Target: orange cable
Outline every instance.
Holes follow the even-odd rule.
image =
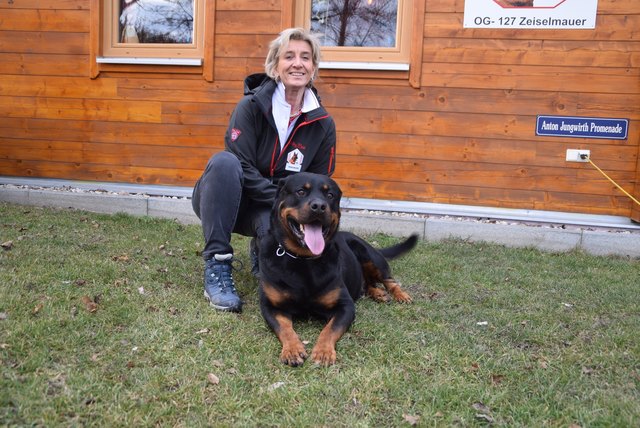
[[[627,196],[633,200],[636,204],[640,205],[640,201],[639,201],[630,194],[619,185],[604,172],[589,158],[591,157],[587,157],[588,162],[592,165],[603,175],[621,191]]]

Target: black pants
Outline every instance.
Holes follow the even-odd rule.
[[[197,182],[193,190],[192,205],[195,213],[201,220],[205,244],[202,256],[207,260],[217,254],[232,254],[231,233],[237,233],[245,236],[260,237],[267,233],[269,226],[270,207],[254,203],[243,195],[243,173],[241,165],[236,156],[231,153],[223,151],[211,156],[203,174]]]

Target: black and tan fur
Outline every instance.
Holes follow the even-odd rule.
[[[292,367],[302,365],[308,355],[304,345],[293,328],[293,321],[300,317],[317,317],[327,322],[309,356],[314,363],[327,366],[336,363],[336,344],[355,319],[355,301],[365,293],[377,301],[389,300],[388,293],[396,301],[406,303],[411,301],[410,297],[391,276],[387,260],[398,256],[412,249],[417,241],[417,236],[412,236],[400,244],[384,249],[376,249],[353,233],[339,231],[341,190],[335,181],[326,176],[308,173],[297,173],[281,181],[271,217],[271,229],[269,235],[261,240],[259,248],[260,282],[260,307],[265,320],[283,345],[279,360]],[[383,284],[387,291],[378,288],[376,284]],[[305,236],[313,233],[315,239]]]

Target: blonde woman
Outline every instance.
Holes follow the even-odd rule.
[[[256,242],[268,232],[270,211],[275,197],[279,179],[303,171],[331,175],[335,167],[336,134],[334,121],[321,104],[313,83],[318,74],[320,46],[316,38],[305,29],[293,28],[283,31],[270,45],[265,64],[265,73],[250,75],[245,80],[244,96],[234,109],[225,136],[225,150],[211,157],[203,174],[194,187],[192,203],[195,212],[201,220],[205,244],[203,254],[205,260],[204,293],[211,306],[218,310],[240,312],[243,303],[237,293],[232,275],[233,249],[230,242],[232,233],[254,237],[251,256],[254,274],[258,274]]]

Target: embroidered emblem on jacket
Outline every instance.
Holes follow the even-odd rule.
[[[300,172],[304,158],[303,154],[300,150],[296,149],[287,154],[287,161],[285,169],[291,171]]]
[[[236,128],[232,128],[231,133],[231,141],[234,142],[238,139],[242,132],[242,131]]]

